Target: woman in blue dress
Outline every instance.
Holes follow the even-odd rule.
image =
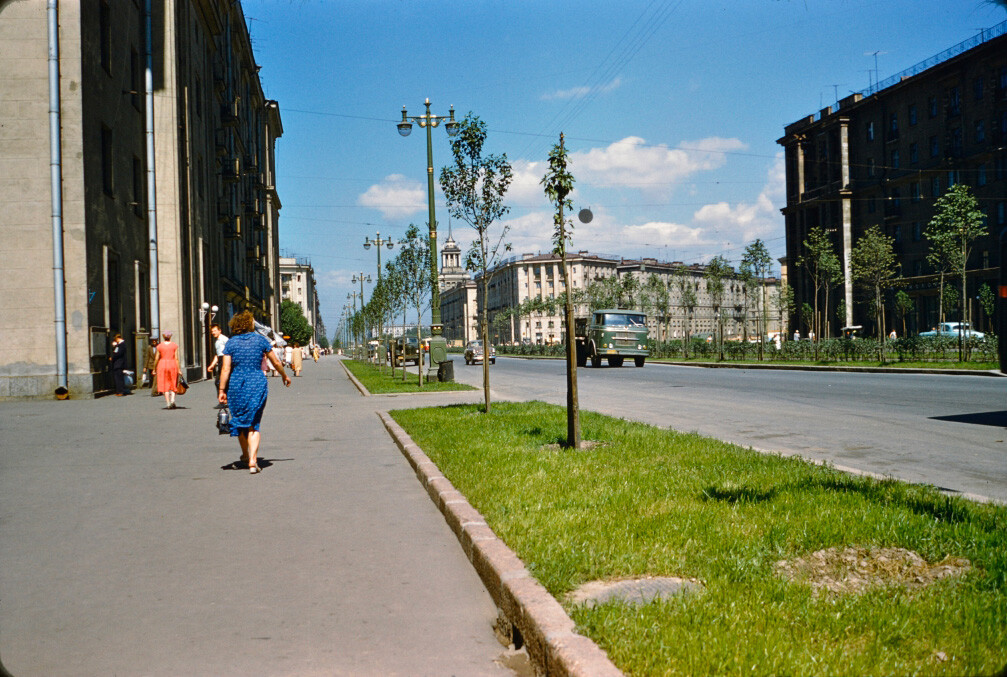
[[[231,336],[225,345],[219,387],[218,400],[221,404],[228,405],[231,413],[230,435],[237,438],[242,452],[242,462],[247,460],[251,475],[258,473],[257,456],[260,443],[260,424],[268,394],[268,383],[262,369],[265,357],[280,374],[286,387],[290,387],[291,380],[275,356],[270,341],[254,330],[254,318],[250,312],[244,310],[230,321]]]

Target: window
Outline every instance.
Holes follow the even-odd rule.
[[[131,204],[135,215],[142,218],[144,214],[145,206],[145,188],[144,183],[145,175],[143,165],[139,157],[134,156],[132,170],[133,168],[132,185],[133,192]]]
[[[982,143],[985,141],[985,137],[984,120],[979,120],[975,122],[975,143]]]
[[[1007,202],[1000,201],[997,205],[997,221],[998,225],[1004,225],[1007,221]]]
[[[112,196],[114,187],[113,183],[112,130],[108,127],[102,124],[101,133],[101,173],[103,190],[107,195]]]
[[[929,118],[936,118],[938,115],[938,101],[936,96],[931,96],[928,101],[929,109]]]
[[[917,242],[921,240],[921,229],[920,222],[913,222],[912,227],[912,237],[913,241],[917,241]]]
[[[869,158],[867,162],[867,171],[868,177],[875,177],[875,162],[873,158]]]
[[[999,88],[1002,90],[1007,90],[1007,66],[1002,66],[999,70]]]
[[[902,233],[900,223],[893,226],[892,234],[895,242],[897,244],[901,242],[901,237]]]
[[[107,74],[111,75],[111,37],[112,33],[111,26],[111,10],[107,0],[103,0],[100,5],[99,10],[99,56],[101,66]]]
[[[973,91],[975,101],[980,101],[983,97],[983,81],[980,76],[973,81]]]
[[[913,182],[910,186],[911,202],[916,203],[920,202],[921,198],[921,193],[920,186],[919,182]]]
[[[143,77],[142,75],[143,71],[140,65],[140,55],[134,47],[130,54],[130,85],[131,89],[130,94],[131,98],[131,102],[135,109],[141,111],[141,95],[144,90]]]
[[[941,188],[940,177],[934,176],[932,179],[931,185],[932,197],[936,198],[940,196]]]
[[[890,113],[890,119],[889,130],[892,137],[898,137],[899,130],[898,123],[898,118],[896,113]]]
[[[963,138],[962,129],[959,127],[951,130],[951,145],[950,152],[953,157],[961,157],[963,150]]]
[[[987,182],[987,176],[986,165],[985,163],[978,166],[977,171],[977,186],[985,186]]]
[[[939,156],[939,142],[937,136],[931,136],[929,140],[930,142],[930,157],[935,158]]]
[[[989,264],[989,251],[983,249],[981,259],[982,257],[982,268],[986,269],[990,267]]]
[[[911,143],[909,148],[910,152],[910,163],[914,165],[918,163],[919,159],[918,148],[918,144],[915,142]]]
[[[874,141],[874,122],[868,122],[866,128],[866,135],[867,141]]]
[[[876,212],[876,196],[871,196],[868,200],[867,209],[868,207],[868,213],[872,214]]]
[[[915,126],[917,123],[917,108],[915,104],[911,104],[908,109],[908,117],[910,126]]]
[[[959,87],[953,87],[948,90],[948,116],[957,116],[961,114],[961,95]]]
[[[949,170],[947,174],[948,178],[948,187],[949,189],[955,186],[959,181],[958,170]]]
[[[899,151],[894,149],[891,153],[891,160],[890,164],[893,169],[899,169]]]

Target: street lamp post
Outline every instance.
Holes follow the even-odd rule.
[[[380,232],[377,232],[374,241],[365,236],[365,241],[363,245],[366,251],[373,245],[375,246],[377,255],[377,278],[379,285],[381,281],[381,250],[382,246],[386,246],[390,251],[394,245],[392,238],[388,237],[384,239],[380,238]],[[379,340],[382,334],[381,320],[379,317],[377,331]]]
[[[353,313],[350,317],[350,332],[353,337],[354,344],[356,343],[357,337],[353,327],[353,322],[357,312],[356,309],[356,299],[358,295],[356,291],[347,294],[347,300],[352,299],[352,309]]]
[[[360,293],[359,293],[361,312],[361,342],[366,341],[366,326],[364,323],[364,290],[363,286],[365,281],[370,284],[371,280],[371,277],[361,272],[352,277],[352,282],[355,283],[359,282],[360,286]]]
[[[449,117],[432,115],[430,111],[430,102],[428,97],[425,101],[426,114],[408,117],[405,105],[402,110],[402,120],[397,125],[399,133],[404,137],[410,134],[413,122],[426,129],[427,151],[428,217],[431,277],[432,286],[431,295],[431,332],[434,337],[440,337],[442,333],[439,299],[438,269],[436,235],[436,223],[434,197],[434,175],[432,153],[432,129],[445,120],[445,128],[449,137],[455,137],[460,130],[460,124],[455,120],[453,105],[449,111]]]
[[[219,309],[217,305],[211,305],[204,301],[200,307],[200,321],[203,326],[204,334],[206,337],[207,352],[204,358],[204,368],[210,359],[210,355],[214,352],[212,340],[210,333],[210,324],[212,324],[213,320]],[[207,321],[207,314],[209,314],[209,318]]]

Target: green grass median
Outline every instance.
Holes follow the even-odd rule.
[[[473,390],[471,386],[455,382],[444,383],[436,381],[427,381],[425,377],[422,389],[418,384],[418,378],[415,367],[407,371],[404,381],[402,368],[398,368],[393,372],[390,367],[376,365],[371,363],[347,359],[342,362],[370,393],[377,394],[431,392]]]
[[[394,411],[393,415],[545,587],[563,602],[583,633],[596,641],[622,670],[631,675],[798,674],[844,675],[993,674],[1007,665],[1007,508],[948,497],[931,488],[858,477],[796,459],[763,454],[695,435],[679,433],[587,412],[581,414],[583,437],[594,445],[580,452],[559,448],[566,430],[564,409],[544,403],[498,403],[485,415],[477,405]],[[637,607],[616,601],[591,608],[564,602],[565,595],[584,582],[668,575],[701,581],[702,591]],[[917,557],[913,568],[896,556]]]

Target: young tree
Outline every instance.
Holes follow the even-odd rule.
[[[986,329],[989,333],[995,333],[995,325],[993,322],[993,318],[996,306],[996,296],[994,291],[988,284],[984,283],[980,288],[979,293],[979,299],[980,305],[984,312],[987,320]]]
[[[688,350],[691,337],[691,325],[692,317],[697,301],[696,290],[691,276],[683,265],[679,265],[675,271],[674,283],[679,292],[679,302],[683,312],[684,332],[683,353],[684,359],[688,359]]]
[[[511,246],[504,242],[509,227],[501,228],[499,237],[491,235],[490,229],[494,223],[510,210],[503,203],[503,198],[512,180],[512,168],[505,155],[484,155],[483,148],[487,135],[486,124],[470,112],[460,124],[458,135],[451,141],[453,164],[442,168],[440,182],[451,215],[464,221],[476,231],[476,237],[466,257],[466,267],[478,273],[481,287],[480,332],[485,352],[490,350],[488,314],[489,286],[493,271]],[[490,393],[489,360],[483,359],[484,412],[490,413]]]
[[[834,278],[841,276],[841,266],[833,246],[832,242],[824,228],[814,228],[809,231],[807,239],[803,242],[805,253],[799,258],[797,263],[806,269],[811,279],[814,291],[813,308],[813,320],[810,328],[815,338],[815,357],[817,360],[817,342],[822,333],[822,329],[818,303],[823,286],[826,290]]]
[[[934,233],[936,242],[951,269],[960,277],[961,299],[968,299],[966,287],[968,261],[973,241],[987,234],[984,215],[970,189],[966,184],[956,184],[935,202],[935,213],[926,230]],[[963,302],[960,307],[959,344],[959,360],[965,360],[964,339],[964,328],[968,318],[968,303]]]
[[[780,320],[781,344],[791,336],[787,332],[789,329],[787,320],[795,309],[795,294],[793,288],[788,284],[781,283],[777,289],[775,302],[780,315]]]
[[[906,337],[906,315],[912,311],[915,305],[913,299],[903,290],[898,290],[895,295],[895,309],[902,322],[903,328],[902,336]]]
[[[659,276],[652,273],[647,278],[644,284],[644,293],[647,300],[647,312],[653,310],[658,330],[658,341],[667,341],[670,308],[671,304],[670,299],[669,288]]]
[[[292,300],[283,300],[280,307],[280,334],[290,337],[290,342],[307,346],[313,335],[313,329],[304,316],[301,306]]]
[[[561,132],[559,144],[553,148],[549,155],[549,169],[541,181],[546,196],[555,207],[553,239],[553,253],[560,256],[564,288],[568,293],[572,288],[567,258],[567,248],[572,238],[573,222],[565,217],[565,210],[572,210],[573,206],[568,196],[573,191],[574,178],[568,169],[568,157],[564,144],[564,137]],[[567,433],[566,446],[579,450],[581,434],[580,429],[577,378],[576,343],[574,339],[574,319],[573,294],[565,293],[564,311],[566,335],[567,409]]]
[[[747,246],[743,256],[742,263],[751,271],[759,285],[761,293],[761,309],[759,313],[760,326],[759,359],[762,360],[764,356],[763,350],[767,329],[767,311],[768,307],[767,292],[765,283],[772,264],[772,259],[764,242],[760,239],[756,239],[753,243]]]
[[[436,282],[431,276],[429,239],[421,235],[417,226],[411,223],[399,243],[401,247],[394,261],[394,265],[401,282],[404,297],[408,299],[416,311],[418,322],[429,299],[433,286]],[[424,362],[422,345],[418,345],[418,385],[422,388]],[[422,338],[418,330],[417,339],[421,344]],[[405,379],[405,365],[403,361],[403,376]]]
[[[722,256],[715,256],[706,266],[704,275],[707,283],[707,290],[711,298],[711,303],[717,319],[719,354],[720,360],[724,360],[723,331],[723,319],[721,310],[725,289],[724,280],[733,272],[727,260]]]
[[[883,290],[885,283],[895,275],[894,239],[883,234],[879,226],[873,226],[866,231],[852,251],[851,262],[854,278],[873,294],[873,314],[875,319],[879,350],[879,359],[883,361],[885,334],[884,319]]]

